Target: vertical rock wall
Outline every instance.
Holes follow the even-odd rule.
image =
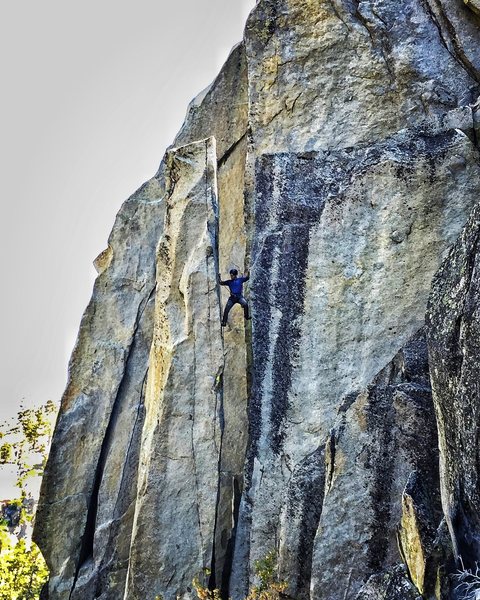
[[[438,425],[441,454],[441,478],[443,506],[459,566],[475,569],[480,551],[480,507],[478,457],[478,428],[480,407],[478,381],[479,339],[479,276],[478,253],[480,214],[477,205],[461,235],[437,274],[434,281],[427,314],[428,334],[432,381]]]
[[[128,537],[132,519],[128,499],[136,479],[136,463],[132,441],[138,439],[143,417],[143,387],[148,368],[148,356],[151,340],[148,330],[153,308],[152,297],[155,287],[155,244],[163,224],[164,208],[162,203],[163,187],[160,179],[153,178],[125,203],[118,215],[102,265],[103,270],[96,280],[92,299],[83,317],[78,338],[69,366],[69,378],[60,409],[38,509],[34,535],[42,549],[51,572],[50,593],[52,598],[70,598],[80,575],[81,589],[85,580],[89,590],[82,591],[83,597],[94,597],[96,587],[101,585],[97,570],[112,549],[96,543],[96,538],[118,527],[118,533],[114,537],[115,552],[119,555],[110,566],[122,589],[128,553]],[[89,576],[93,568],[96,572],[93,580]],[[115,585],[107,583],[114,594]]]
[[[216,261],[218,218],[215,140],[209,139],[169,151],[167,158],[165,227],[157,249],[157,283],[155,320],[146,396],[146,415],[140,455],[141,461],[127,596],[138,599],[162,593],[167,589],[185,589],[191,584],[191,573],[195,574],[211,563],[215,528],[218,470],[222,439],[222,387],[223,353],[219,324],[220,309],[216,281]],[[179,562],[183,569],[176,570]]]
[[[279,577],[288,581],[288,595],[297,599],[414,598],[417,590],[427,598],[444,595],[449,549],[440,521],[445,513],[455,552],[473,563],[478,558],[476,465],[465,460],[466,447],[476,454],[474,284],[475,276],[473,219],[437,277],[429,307],[428,335],[439,436],[443,510],[440,506],[434,414],[423,326],[431,280],[477,204],[480,181],[477,99],[480,93],[480,21],[461,1],[406,0],[401,7],[390,0],[260,0],[247,21],[244,41],[235,47],[216,80],[190,104],[185,122],[155,176],[125,203],[118,216],[106,251],[95,261],[99,272],[91,302],[82,321],[42,489],[35,534],[50,567],[49,600],[129,600],[195,598],[191,583],[196,575],[234,600],[242,600],[256,582],[255,562],[274,549]],[[216,283],[232,267],[252,270],[248,289],[254,324],[245,327],[241,310],[235,307],[223,332],[219,321],[227,295]],[[459,296],[453,308],[446,299]]]
[[[309,503],[280,520],[295,473],[324,444],[344,398],[365,388],[422,324],[430,283],[446,249],[456,238],[477,198],[480,175],[477,152],[465,134],[451,130],[430,135],[406,131],[373,146],[356,150],[288,155],[263,156],[257,163],[253,278],[252,287],[254,323],[253,352],[255,379],[251,402],[251,439],[247,468],[248,484],[241,512],[242,536],[236,548],[242,557],[249,556],[250,570],[246,572],[243,560],[234,561],[234,578],[238,598],[247,592],[254,562],[279,545],[288,553],[283,537],[288,536],[289,544],[309,543],[306,555],[313,555],[311,573],[317,573],[313,597],[343,598],[348,583],[352,593],[363,582],[360,574],[353,580],[340,559],[351,549],[353,525],[344,539],[335,519],[322,523],[318,533],[314,523],[307,535],[298,523],[298,510],[311,511]],[[395,543],[394,524],[386,521],[380,526],[386,539],[370,550],[378,555],[378,566],[384,566],[381,545]],[[342,498],[343,511],[355,513],[355,500],[348,495]],[[450,167],[462,155],[465,167],[453,178]],[[335,545],[334,559],[321,558],[329,542]],[[407,483],[408,473],[399,474],[395,484],[402,488]],[[323,512],[328,508],[332,490],[324,491]],[[312,463],[311,485],[315,485],[318,464]],[[336,513],[342,497],[332,495]],[[291,572],[286,554],[279,557],[286,562],[285,573]],[[310,493],[303,482],[299,496]],[[340,471],[349,465],[337,465]]]
[[[191,104],[184,127],[174,141],[178,149],[167,153],[158,173],[122,206],[106,249],[95,262],[99,273],[93,296],[83,318],[78,342],[70,363],[69,382],[62,403],[40,501],[35,536],[41,546],[51,570],[49,589],[51,598],[117,598],[138,593],[140,598],[158,585],[166,597],[164,585],[157,583],[158,557],[136,532],[141,520],[156,541],[155,519],[167,520],[178,500],[174,494],[158,514],[142,499],[148,472],[146,465],[151,464],[150,447],[156,415],[161,408],[162,385],[152,390],[153,374],[149,379],[149,398],[145,406],[148,372],[155,355],[150,352],[156,326],[157,340],[163,345],[165,332],[156,321],[164,299],[157,300],[156,271],[161,285],[166,284],[156,250],[161,237],[163,242],[172,210],[166,211],[171,193],[175,203],[197,195],[196,207],[208,201],[216,218],[208,217],[211,237],[210,249],[209,298],[217,297],[217,309],[212,308],[212,330],[220,341],[220,301],[216,287],[216,272],[235,266],[242,271],[245,249],[243,194],[247,117],[246,69],[243,45],[235,47],[217,80]],[[203,483],[211,478],[215,490],[210,496],[205,521],[211,529],[197,555],[189,547],[184,550],[190,562],[180,569],[175,550],[166,545],[165,550],[180,572],[174,585],[190,589],[193,576],[214,565],[218,585],[228,586],[229,566],[235,520],[243,484],[243,468],[247,431],[246,395],[247,379],[245,336],[242,320],[234,309],[231,314],[232,327],[227,329],[216,364],[208,364],[204,392],[211,394],[210,382],[216,390],[215,460],[200,468],[199,494],[203,495]],[[182,227],[167,234],[171,243],[168,256],[181,265],[191,259],[198,214],[187,211]],[[202,306],[191,302],[183,308],[183,321],[197,322],[191,338],[204,344]],[[184,482],[191,496],[186,512],[197,520],[194,476]],[[176,256],[177,233],[191,231],[190,242],[178,244],[180,255]],[[164,469],[176,472],[177,464],[170,455],[164,457]],[[179,407],[189,418],[191,402],[187,393]],[[173,310],[163,325],[178,327],[178,317]],[[207,414],[197,418],[197,428],[214,416],[207,404]],[[197,281],[187,295],[194,300],[202,295]],[[138,572],[130,566],[152,558],[152,570],[140,566]],[[215,138],[207,144],[196,141],[213,133]],[[142,487],[137,495],[138,465]],[[195,280],[198,265],[193,264],[191,277]],[[207,429],[203,436],[208,440],[214,429]],[[126,347],[122,355],[116,350],[119,344]],[[152,461],[159,477],[166,476]],[[177,349],[173,349],[172,362],[176,362]],[[175,595],[171,582],[165,588]],[[179,539],[178,532],[172,530],[171,535]],[[136,505],[143,503],[145,514]],[[203,450],[197,454],[203,462]]]

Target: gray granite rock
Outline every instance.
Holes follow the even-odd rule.
[[[218,218],[215,139],[211,138],[169,151],[166,163],[166,201],[165,228],[157,249],[157,281],[154,330],[146,389],[146,411],[140,453],[141,457],[127,590],[128,598],[141,600],[148,595],[160,595],[167,600],[189,596],[192,577],[211,565],[216,519],[216,505],[222,437],[222,385],[223,357],[216,261]],[[156,550],[151,551],[156,539]]]
[[[281,540],[285,524],[281,517],[293,472],[326,440],[343,398],[366,387],[422,324],[431,280],[450,244],[454,242],[476,200],[480,175],[477,151],[465,134],[455,130],[428,133],[408,130],[375,145],[337,151],[266,155],[257,160],[253,279],[252,283],[254,384],[250,404],[250,442],[246,468],[247,486],[242,503],[231,587],[234,598],[241,598],[253,580],[253,564]],[[322,525],[318,552],[314,552],[310,571],[332,579],[331,599],[344,597],[337,578],[326,571],[323,556],[329,543],[340,547],[337,520],[329,518]],[[465,169],[452,177],[451,168],[459,156],[465,156]],[[397,482],[398,512],[409,471]],[[381,559],[381,547],[370,550]],[[321,598],[315,585],[312,597]],[[334,502],[337,511],[342,495]],[[358,436],[349,442],[355,448]],[[328,562],[330,568],[338,558]]]
[[[38,506],[34,538],[41,548],[51,572],[50,593],[52,598],[69,598],[82,568],[102,559],[101,555],[93,559],[97,518],[106,525],[114,518],[119,520],[118,526],[131,526],[132,516],[119,508],[123,501],[122,471],[130,471],[129,487],[136,481],[136,467],[130,464],[131,442],[138,434],[143,409],[142,387],[148,368],[148,356],[151,339],[147,325],[152,305],[150,301],[155,288],[155,248],[163,223],[163,187],[161,179],[155,178],[146,184],[123,205],[109,240],[109,262],[96,280],[92,299],[83,317],[78,338],[69,366],[69,380],[62,401]],[[102,481],[104,471],[111,482]],[[108,475],[111,469],[115,470],[115,476]],[[107,495],[105,485],[111,486]]]
[[[405,0],[401,6],[391,0],[259,0],[247,22],[243,42],[234,48],[216,80],[190,103],[184,124],[162,162],[157,174],[121,207],[106,249],[95,261],[98,274],[91,303],[83,317],[42,488],[34,535],[50,566],[49,600],[130,600],[195,598],[191,580],[202,571],[210,587],[220,588],[225,599],[242,600],[258,581],[254,563],[275,549],[277,576],[289,582],[288,595],[298,599],[415,598],[408,576],[426,596],[438,595],[448,576],[448,542],[441,536],[435,432],[424,343],[420,339],[432,278],[473,211],[472,219],[436,279],[429,308],[429,343],[440,439],[443,507],[457,555],[477,557],[478,517],[475,464],[463,451],[475,452],[475,233],[480,172],[478,146],[480,131],[480,21],[461,0]],[[231,267],[252,269],[246,292],[253,310],[253,324],[246,324],[236,306],[223,333],[219,323],[227,293],[217,287],[217,273],[225,276]]]
[[[347,396],[339,410],[339,417],[329,436],[330,457],[327,463],[327,483],[324,494],[323,507],[314,543],[314,557],[312,573],[312,596],[334,598],[353,597],[361,588],[366,576],[391,568],[403,559],[398,550],[398,530],[403,535],[402,508],[402,490],[415,473],[425,486],[429,513],[429,526],[435,531],[442,517],[440,505],[437,463],[438,457],[435,421],[428,375],[427,350],[423,332],[419,331],[378,375],[364,391]]]
[[[457,560],[467,568],[475,568],[480,553],[480,513],[479,472],[477,463],[480,404],[478,385],[479,322],[478,309],[479,288],[478,263],[479,259],[478,246],[480,231],[480,209],[477,205],[457,242],[442,265],[434,280],[427,313],[428,337],[432,381],[438,424],[441,460],[442,501]]]
[[[115,600],[123,593],[130,560],[130,545],[134,523],[139,462],[147,460],[141,453],[141,439],[145,417],[145,393],[153,331],[156,277],[156,248],[163,231],[165,215],[165,160],[156,175],[126,202],[119,213],[107,249],[94,261],[99,274],[92,299],[83,319],[76,348],[70,362],[69,381],[63,400],[41,495],[35,534],[51,570],[50,598],[91,597]],[[245,241],[243,218],[243,191],[246,120],[246,75],[243,48],[240,44],[232,53],[223,71],[206,93],[202,93],[190,106],[185,126],[177,137],[178,145],[209,136],[213,122],[219,126],[212,132],[219,138],[221,157],[211,157],[216,169],[215,180],[222,202],[218,217],[223,225],[220,235],[220,266],[225,271],[233,265],[243,268]],[[232,312],[234,327],[224,336],[224,363],[228,368],[228,386],[223,395],[224,433],[225,443],[221,452],[221,479],[224,492],[218,511],[218,540],[216,544],[218,580],[223,578],[223,564],[231,554],[231,537],[241,488],[247,429],[245,348],[242,362],[234,348],[244,346],[243,326]],[[125,349],[121,355],[116,351],[117,338]],[[233,93],[238,94],[238,103],[232,104],[228,100]],[[218,465],[212,463],[210,473],[217,473]],[[188,571],[189,583],[195,574]],[[85,390],[93,397],[88,400]]]
[[[249,77],[250,123],[257,153],[346,147],[382,139],[401,129],[414,126],[427,118],[439,117],[449,110],[475,101],[479,94],[480,49],[478,42],[479,21],[459,0],[404,0],[401,4],[388,0],[326,0],[319,2],[300,0],[260,0],[246,24],[245,39]]]
[[[371,576],[356,596],[354,600],[422,600],[422,598],[408,579],[405,567],[401,564]]]

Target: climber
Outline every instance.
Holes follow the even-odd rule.
[[[226,327],[228,315],[232,307],[238,302],[243,307],[245,319],[249,320],[250,319],[248,303],[242,294],[243,288],[243,283],[249,279],[249,273],[248,269],[243,277],[238,277],[238,273],[237,269],[230,269],[230,275],[231,279],[223,281],[221,279],[221,275],[218,273],[218,281],[220,285],[228,286],[230,290],[230,296],[226,304],[222,320],[222,327]]]

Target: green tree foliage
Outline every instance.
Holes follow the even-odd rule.
[[[271,550],[262,560],[255,561],[255,573],[260,582],[258,586],[253,587],[246,600],[278,600],[282,598],[288,586],[287,582],[278,580],[277,575],[277,555],[275,550]]]
[[[208,587],[207,581],[211,573],[210,569],[203,569],[203,575],[194,577],[192,584],[196,592],[197,596],[199,600],[222,600],[219,589],[210,590]]]
[[[42,555],[34,543],[29,544],[23,539],[15,541],[9,533],[6,524],[1,524],[0,529],[0,600],[38,600],[41,589],[48,577],[48,572]]]
[[[51,400],[44,405],[39,407],[20,410],[17,416],[17,420],[13,425],[6,423],[0,424],[0,464],[8,464],[15,465],[17,470],[17,487],[24,491],[26,483],[30,477],[41,477],[46,463],[52,430],[52,419],[58,408]]]
[[[1,507],[4,518],[0,522],[0,600],[38,600],[41,589],[48,577],[48,571],[44,560],[37,546],[25,538],[18,539],[12,532],[18,527],[22,530],[34,520],[34,501],[27,488],[28,482],[39,478],[43,475],[52,433],[52,422],[58,408],[49,400],[45,405],[35,408],[20,409],[15,423],[0,423],[0,465],[13,465],[16,469],[16,485],[19,489],[19,497],[10,500]]]
[[[256,576],[259,581],[259,585],[253,587],[245,600],[281,600],[288,597],[285,593],[288,586],[287,582],[279,580],[277,576],[277,555],[275,550],[271,550],[263,559],[254,562]],[[210,590],[207,586],[206,580],[203,584],[199,576],[193,579],[193,586],[199,600],[222,600],[219,589]],[[205,568],[203,580],[210,575],[210,571]]]

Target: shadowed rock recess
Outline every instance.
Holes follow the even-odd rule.
[[[51,571],[44,597],[53,600],[184,600],[196,598],[191,579],[200,575],[226,599],[242,600],[256,583],[255,562],[275,550],[277,577],[289,583],[286,596],[300,600],[445,599],[454,596],[450,576],[460,564],[471,569],[480,558],[479,388],[480,338],[479,314],[480,132],[480,11],[477,0],[274,0],[259,0],[247,22],[243,41],[233,49],[217,79],[190,104],[184,124],[157,171],[120,209],[106,249],[95,262],[99,275],[81,324],[42,487],[34,534]],[[216,281],[232,267],[251,270],[248,292],[254,321],[246,326],[237,306],[223,331],[219,319],[227,297]]]

